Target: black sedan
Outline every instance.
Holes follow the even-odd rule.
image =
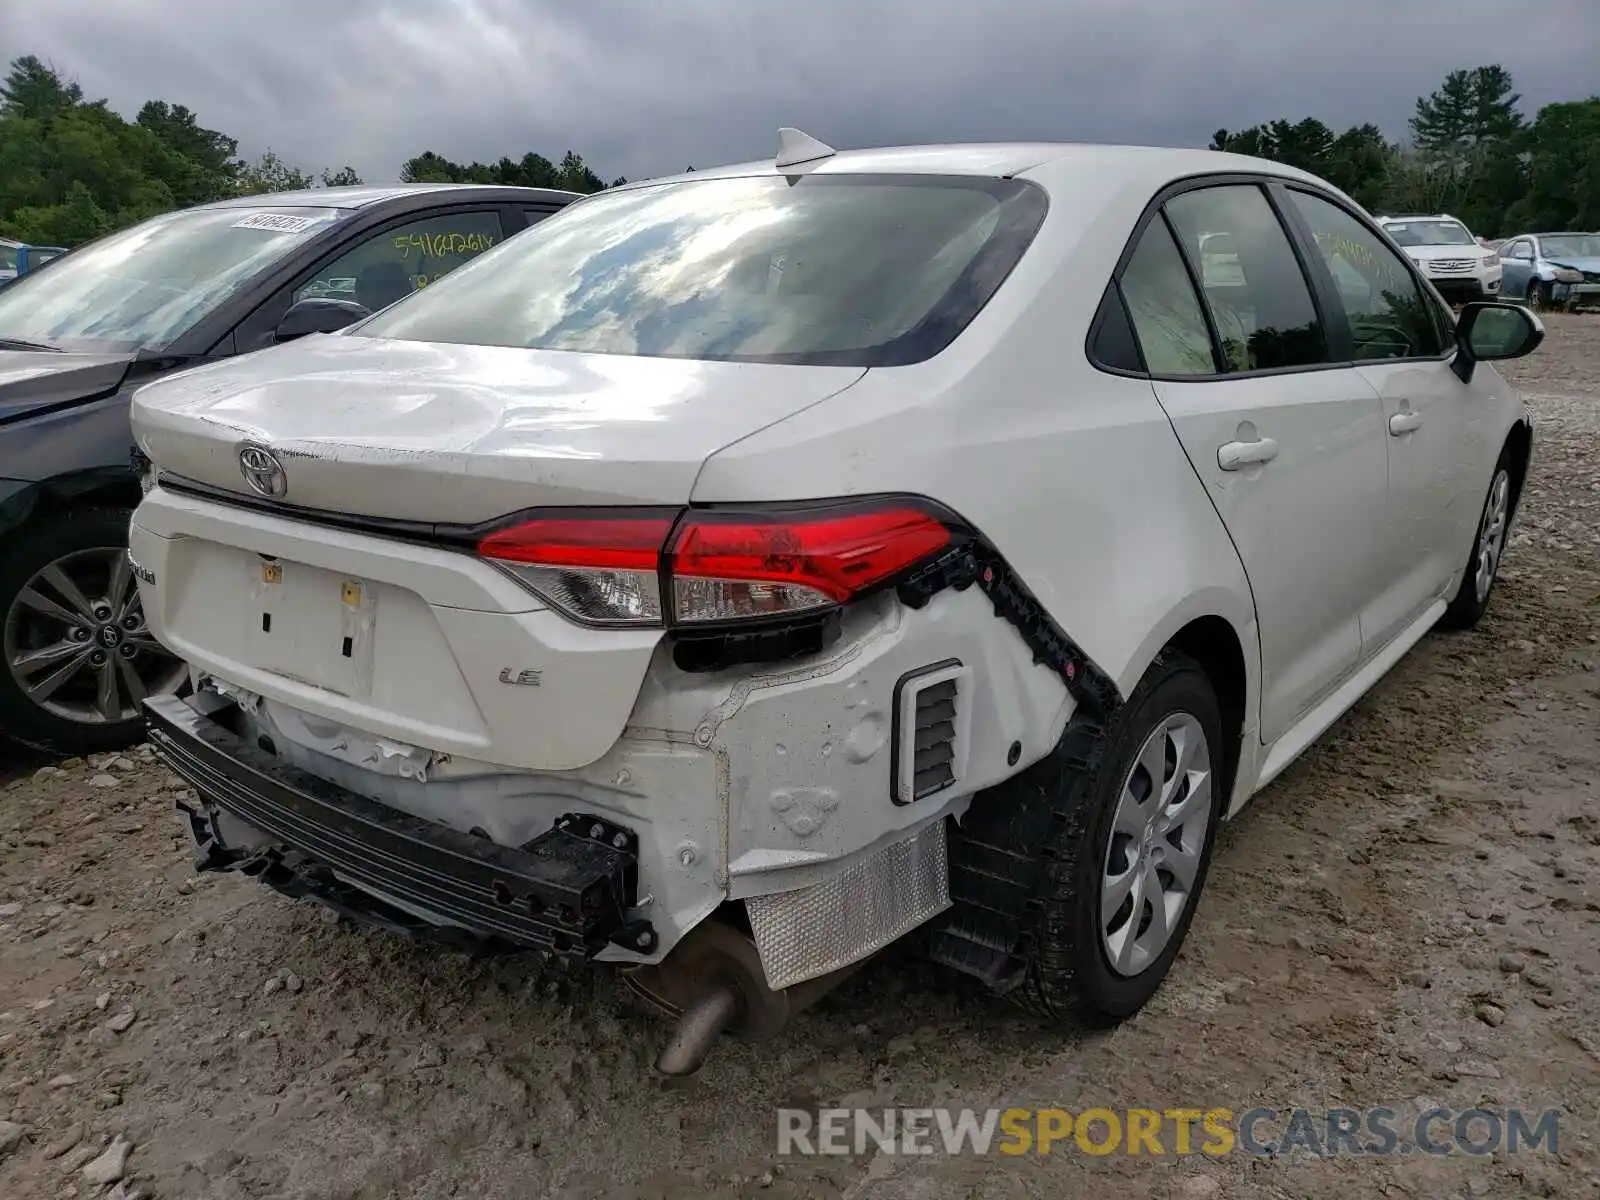
[[[162,215],[83,246],[0,289],[0,736],[61,754],[114,748],[140,733],[142,698],[179,687],[187,671],[148,634],[124,548],[128,517],[140,494],[126,412],[131,391],[157,375],[315,332],[330,332],[402,298],[572,201],[576,193],[529,188],[425,184],[382,187],[341,187],[242,197]]]

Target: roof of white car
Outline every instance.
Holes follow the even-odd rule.
[[[1084,143],[960,143],[836,151],[833,155],[780,170],[770,158],[642,181],[628,187],[681,181],[769,174],[837,174],[900,173],[1014,176],[1045,165],[1077,165],[1118,174],[1122,181],[1232,171],[1276,174],[1288,178],[1315,180],[1314,176],[1285,165],[1258,158],[1208,150]]]

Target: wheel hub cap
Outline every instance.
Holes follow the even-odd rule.
[[[1494,478],[1486,504],[1480,531],[1475,577],[1476,598],[1480,604],[1486,598],[1495,578],[1499,562],[1503,552],[1509,508],[1509,475],[1502,469]]]
[[[1150,732],[1123,784],[1114,817],[1102,876],[1099,921],[1106,960],[1116,973],[1126,976],[1141,974],[1166,949],[1192,895],[1210,832],[1212,776],[1208,745],[1198,720],[1185,712],[1167,716]]]

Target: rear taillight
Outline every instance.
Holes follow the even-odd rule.
[[[823,613],[893,579],[952,544],[953,527],[929,507],[900,497],[806,506],[798,509],[739,508],[619,515],[605,513],[540,516],[494,532],[481,540],[477,552],[501,567],[550,604],[577,620],[592,624],[701,626]]]
[[[549,516],[527,520],[490,534],[478,543],[478,554],[501,567],[549,604],[586,624],[653,625],[661,623],[660,552],[677,514],[673,511],[646,514]]]
[[[843,604],[949,545],[951,531],[931,514],[904,504],[864,505],[802,513],[689,512],[677,530],[671,552],[674,620],[687,624],[798,614]]]

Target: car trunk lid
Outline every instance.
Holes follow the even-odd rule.
[[[704,460],[726,445],[847,388],[865,373],[862,368],[722,362],[379,340],[353,336],[319,336],[231,361],[204,366],[140,390],[133,404],[139,446],[163,472],[248,495],[238,455],[244,442],[269,449],[283,468],[287,488],[277,499],[300,508],[437,523],[473,523],[541,505],[671,504],[686,502]]]

